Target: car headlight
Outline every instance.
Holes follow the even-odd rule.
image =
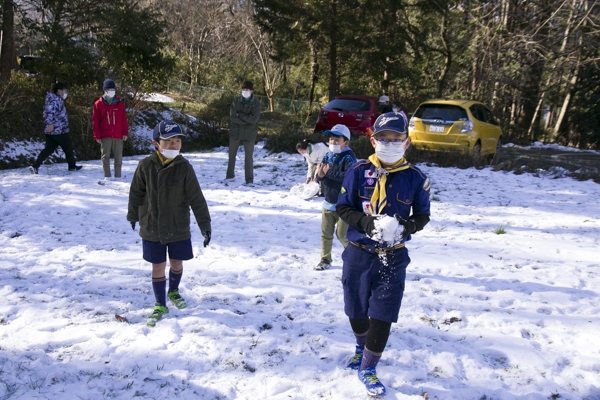
[[[411,117],[409,121],[409,125],[408,126],[409,128],[413,128],[413,130],[415,126],[414,123],[414,118],[416,117]]]
[[[465,121],[461,130],[460,133],[467,133],[472,131],[474,127],[474,123],[470,120],[466,120],[468,121]]]

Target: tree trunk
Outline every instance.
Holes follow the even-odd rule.
[[[541,93],[538,100],[537,105],[529,126],[528,133],[528,137],[533,141],[537,141],[538,138],[534,131],[535,126],[538,116],[540,115],[544,100],[547,90],[550,86],[551,79],[550,76],[553,76],[558,63],[555,63],[550,71],[550,75],[546,80],[545,84],[541,90]],[[567,20],[562,43],[558,54],[560,59],[565,52],[573,22],[574,16],[575,2],[578,0],[573,0]],[[549,117],[545,124],[545,128],[547,128],[549,119]]]
[[[515,125],[516,121],[516,114],[517,102],[514,95],[513,96],[511,107],[509,124],[512,128]]]
[[[476,98],[475,94],[477,89],[478,64],[478,59],[477,54],[474,54],[472,61],[472,75],[470,92],[471,98]],[[477,29],[473,37],[472,48],[476,49],[478,45],[478,41],[479,29]]]
[[[510,10],[510,4],[508,0],[502,0],[502,4],[501,21],[504,31],[508,29],[508,22]]]
[[[309,107],[308,105],[307,121],[310,116],[313,102],[314,98],[314,93],[316,85],[318,78],[319,66],[317,56],[317,52],[316,43],[314,39],[309,40],[311,69],[310,76]]]
[[[333,99],[338,93],[337,52],[337,29],[335,22],[337,17],[337,1],[331,1],[331,25],[329,28],[329,51],[328,55],[329,67],[329,79],[328,92],[329,100]]]
[[[548,78],[544,87],[541,93],[536,107],[532,118],[530,123],[527,135],[530,139],[533,142],[537,141],[537,137],[534,131],[536,121],[540,113],[542,107],[546,92],[546,87],[547,89],[551,78]]]
[[[274,96],[272,95],[270,96],[268,96],[269,105],[269,109],[272,113],[274,110]]]
[[[577,39],[577,51],[575,63],[573,70],[571,79],[568,82],[565,88],[565,97],[554,127],[552,134],[552,141],[555,142],[560,133],[560,128],[569,106],[576,83],[577,83],[581,58],[581,51],[583,44],[582,36]],[[573,13],[576,6],[577,0],[572,0],[571,11],[567,22],[567,26],[565,30],[565,37],[561,46],[561,51],[564,51],[566,48],[568,37],[573,19]]]
[[[389,61],[389,57],[385,59],[387,60],[386,61],[383,72],[383,79],[381,83],[381,92],[386,95],[389,95],[389,82],[390,84],[389,78],[390,72],[389,74],[390,67],[388,61]]]
[[[564,100],[554,127],[553,132],[552,138],[552,142],[555,142],[559,135],[562,122],[565,116],[569,106],[572,96],[573,90],[577,82],[578,78],[579,62],[579,58],[571,78],[569,81]]]
[[[10,81],[11,71],[17,67],[16,50],[14,40],[14,4],[12,0],[3,0],[3,7],[2,30],[3,30],[1,47],[0,62],[0,83],[6,84]]]
[[[447,42],[447,17],[443,15],[441,23],[440,34],[445,54],[444,61],[444,65],[437,82],[437,97],[440,98],[443,96],[443,90],[444,92],[446,78],[449,71],[452,60],[452,54]]]

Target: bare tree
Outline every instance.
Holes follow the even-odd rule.
[[[2,7],[3,12],[2,17],[2,38],[0,52],[0,82],[5,84],[10,81],[11,71],[17,67],[16,51],[14,37],[14,9],[15,5],[12,0],[3,0]]]
[[[253,7],[249,4],[245,7],[240,7],[235,9],[231,5],[229,9],[235,21],[245,34],[246,38],[252,45],[254,49],[256,59],[262,71],[262,78],[264,91],[269,101],[269,107],[270,111],[274,111],[274,100],[277,89],[283,83],[285,76],[285,70],[284,65],[274,60],[273,55],[273,49],[270,43],[268,36],[260,31],[256,24],[252,21]]]

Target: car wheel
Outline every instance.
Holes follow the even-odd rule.
[[[472,157],[475,162],[477,162],[480,160],[481,156],[481,144],[482,143],[478,142],[473,146],[472,153]]]

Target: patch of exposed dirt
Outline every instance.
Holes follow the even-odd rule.
[[[600,183],[600,153],[589,151],[562,151],[557,149],[545,148],[535,148],[503,147],[496,155],[491,163],[493,169],[520,172],[528,172],[540,174],[551,174],[557,177],[570,176],[580,180],[584,180],[593,179],[595,182]]]

